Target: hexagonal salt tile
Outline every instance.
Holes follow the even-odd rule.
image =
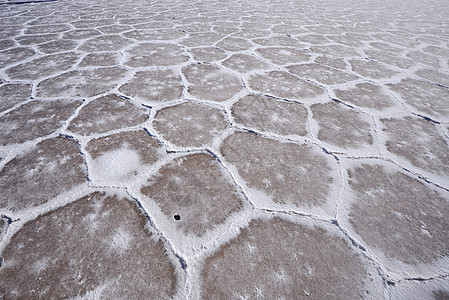
[[[200,153],[177,158],[161,168],[155,176],[151,177],[141,189],[141,193],[156,203],[160,208],[166,219],[176,223],[176,228],[186,234],[202,235],[215,226],[224,222],[229,215],[241,209],[243,198],[241,193],[237,191],[230,177],[219,163],[212,155]]]
[[[92,28],[88,28],[86,29],[77,29],[66,32],[63,34],[63,38],[68,39],[77,40],[81,40],[94,37],[102,34],[97,30]]]
[[[181,97],[184,86],[181,78],[179,74],[171,70],[151,70],[149,71],[145,71],[137,72],[134,77],[120,87],[119,91],[133,98],[137,98],[146,103],[157,103],[170,101],[179,99]]]
[[[353,88],[343,89],[334,89],[335,94],[338,98],[344,102],[350,103],[360,107],[374,109],[380,111],[382,111],[392,107],[395,105],[394,101],[380,86],[367,82],[356,84]]]
[[[13,107],[14,106],[19,103],[25,101],[29,99],[31,95],[31,84],[6,84],[1,86],[0,87],[0,112],[2,112]]]
[[[331,57],[325,55],[321,56],[322,55],[318,56],[314,59],[315,64],[316,63],[318,63],[335,69],[344,70],[346,69],[347,65],[345,60],[341,58],[337,58]]]
[[[269,220],[258,219],[252,220],[246,228],[242,229],[239,235],[222,246],[214,253],[205,260],[201,275],[201,298],[252,299],[266,298],[299,299],[305,298],[318,299],[339,299],[373,297],[381,297],[382,292],[381,281],[377,278],[373,278],[373,270],[340,234],[333,228],[328,228],[317,223],[293,222],[279,218],[273,218]]]
[[[438,120],[449,121],[449,101],[445,101],[449,98],[449,89],[424,81],[410,78],[406,78],[395,84],[386,84],[393,91],[399,94],[404,102],[409,105],[418,110],[422,113]]]
[[[42,34],[38,35],[23,35],[13,38],[21,45],[27,45],[25,46],[32,45],[36,45],[55,40],[59,39],[58,38],[58,34]]]
[[[38,44],[37,49],[41,52],[48,54],[67,51],[72,50],[73,50],[80,44],[76,41],[63,39],[58,39],[58,40],[46,42],[47,43]]]
[[[144,108],[140,108],[136,106],[129,101],[114,94],[111,94],[94,100],[82,108],[78,114],[77,117],[72,120],[68,128],[72,132],[83,135],[89,135],[97,133],[101,133],[126,127],[134,126],[145,122],[148,118],[148,114]]]
[[[115,23],[116,22],[113,17],[109,18],[98,18],[98,16],[95,16],[95,18],[92,18],[91,16],[80,20],[69,23],[74,27],[77,28],[93,28],[107,25],[111,25]]]
[[[135,180],[139,176],[144,173],[160,158],[164,156],[164,152],[155,138],[149,136],[149,134],[143,130],[137,131],[123,132],[92,140],[87,145],[86,150],[90,155],[90,159],[89,178],[93,184],[102,185],[125,186]]]
[[[449,179],[449,151],[447,151],[449,144],[439,131],[437,126],[432,122],[416,117],[404,117],[400,118],[381,119],[383,127],[382,131],[387,136],[385,145],[387,150],[407,160],[413,165],[433,174],[437,174],[443,177],[443,181]]]
[[[37,86],[37,97],[47,97],[52,98],[57,97],[70,98],[75,98],[92,97],[109,91],[126,78],[129,71],[121,67],[107,67],[91,70],[82,70],[70,71],[42,81]]]
[[[256,38],[252,40],[255,43],[261,46],[265,46],[266,47],[271,46],[280,47],[278,46],[293,47],[300,47],[305,45],[296,39],[290,36],[282,35],[273,35],[275,36],[260,38]]]
[[[0,40],[0,50],[3,50],[11,48],[15,46],[16,44],[13,40],[7,39],[2,39],[4,40]]]
[[[339,57],[343,58],[348,57],[356,57],[360,56],[360,55],[354,47],[350,47],[338,45],[333,45],[329,46],[316,46],[310,47],[310,50],[318,54],[327,55],[335,57]]]
[[[17,47],[19,48],[14,48],[6,50],[0,51],[0,68],[3,68],[20,62],[25,59],[32,58],[36,53],[33,49],[26,47]]]
[[[252,55],[242,54],[234,54],[229,58],[222,63],[222,65],[229,68],[241,73],[247,73],[256,70],[262,70],[268,68],[270,65]]]
[[[183,39],[180,43],[185,46],[188,47],[210,46],[211,46],[222,38],[223,38],[223,35],[212,32],[206,32],[204,33],[193,33],[189,34],[187,38]]]
[[[69,52],[70,53],[65,53],[43,56],[33,60],[18,65],[5,70],[5,72],[12,80],[35,80],[40,78],[47,77],[60,72],[65,71],[71,68],[80,58],[80,54]]]
[[[161,66],[165,66],[176,65],[183,62],[186,62],[189,58],[183,48],[177,45],[171,44],[162,44],[144,43],[136,46],[127,51],[127,58],[124,63],[126,65],[132,67]]]
[[[428,46],[423,48],[424,51],[431,54],[444,57],[449,57],[449,50],[446,48],[435,46]]]
[[[193,96],[199,99],[216,101],[221,102],[229,99],[241,90],[243,86],[239,78],[222,68],[207,64],[194,64],[182,68],[182,71],[190,85],[188,87],[188,92]]]
[[[108,26],[96,27],[98,28],[96,29],[105,34],[115,34],[123,32],[132,30],[133,28],[132,26],[124,25],[110,25]]]
[[[223,59],[227,56],[225,51],[216,47],[203,47],[199,48],[193,48],[188,50],[193,56],[194,59],[198,61],[207,62],[211,62]]]
[[[271,47],[269,48],[259,48],[255,50],[257,54],[275,64],[283,65],[288,64],[297,63],[309,61],[311,54],[305,50],[301,49],[284,47]]]
[[[53,33],[60,33],[65,32],[71,29],[68,24],[46,24],[48,25],[28,26],[24,32],[24,34],[34,34]]]
[[[252,47],[252,45],[248,40],[240,38],[234,37],[227,37],[219,42],[217,45],[220,48],[229,51],[242,51],[247,50]]]
[[[364,50],[365,54],[371,59],[373,59],[386,64],[388,65],[395,66],[399,68],[406,69],[413,67],[417,64],[416,63],[410,60],[398,55],[394,53],[376,50]]]
[[[370,128],[371,120],[366,116],[342,104],[333,101],[322,104],[315,104],[311,106],[313,118],[318,125],[318,139],[323,141],[346,149],[357,148],[362,148],[373,144],[373,139]]]
[[[353,199],[347,213],[350,225],[358,236],[381,257],[382,264],[387,268],[396,271],[402,270],[396,266],[398,261],[412,267],[421,263],[430,263],[438,259],[448,256],[449,241],[447,237],[449,226],[447,219],[449,212],[448,196],[430,188],[422,182],[415,179],[398,168],[379,162],[357,162],[350,166],[348,172],[348,182]],[[421,267],[419,273],[431,272]],[[346,209],[341,212],[346,213]]]
[[[107,195],[96,192],[26,223],[13,237],[3,252],[4,263],[0,271],[0,293],[8,298],[45,298],[50,299],[63,297],[72,298],[95,298],[99,297],[136,299],[150,297],[167,299],[174,296],[178,281],[175,267],[169,258],[160,239],[155,235],[148,231],[148,221],[140,209],[128,199],[113,195]]]
[[[329,209],[327,203],[328,196],[332,193],[331,188],[332,184],[338,181],[336,162],[330,155],[326,155],[321,149],[306,145],[301,145],[273,140],[249,133],[237,132],[225,139],[220,149],[224,161],[229,163],[242,180],[250,199],[260,207],[301,210],[309,212],[316,211],[328,213]]]
[[[44,136],[51,134],[60,128],[82,103],[81,101],[57,100],[53,101],[31,101],[19,107],[0,118],[0,125],[2,129],[0,132],[0,145],[5,145],[17,143],[21,143]]]
[[[296,103],[284,101],[270,97],[259,95],[247,95],[232,105],[231,109],[232,115],[236,122],[246,127],[288,136],[305,136],[307,132],[306,124],[307,120],[307,110],[303,105]]]
[[[206,146],[212,142],[214,138],[218,136],[220,132],[227,128],[228,124],[224,113],[218,109],[208,106],[196,103],[187,102],[173,106],[164,108],[158,111],[154,118],[153,125],[156,131],[166,140],[178,146],[185,147],[197,147]]]
[[[363,76],[368,78],[375,79],[389,78],[400,73],[375,61],[367,60],[348,60],[351,66],[353,71],[359,75]]]
[[[415,50],[411,51],[409,51],[406,56],[420,63],[436,68],[440,68],[440,63],[438,57],[432,56],[434,55],[429,55],[419,51]]]
[[[94,67],[111,66],[118,65],[121,59],[122,55],[118,52],[101,52],[97,53],[91,53],[85,56],[81,62],[80,61],[79,67]]]
[[[281,98],[303,100],[307,100],[321,96],[326,91],[318,86],[296,77],[284,71],[273,71],[263,74],[257,74],[250,77],[249,82],[251,88],[266,94]]]
[[[122,49],[131,43],[133,43],[129,40],[119,35],[101,35],[103,36],[95,37],[85,41],[78,49],[79,50],[87,52],[112,51],[117,51]]]
[[[302,77],[310,78],[319,82],[330,85],[344,83],[358,79],[358,77],[354,75],[326,66],[314,63],[308,64],[295,65],[287,67],[290,72],[299,76]]]
[[[130,39],[133,39],[141,41],[160,40],[175,40],[181,38],[187,34],[185,33],[177,30],[169,29],[160,29],[156,30],[135,30],[124,33],[122,35]]]
[[[59,194],[67,191],[85,182],[86,178],[85,167],[78,145],[75,141],[65,138],[59,137],[40,142],[29,151],[13,159],[6,164],[0,172],[0,185],[2,189],[0,196],[0,207],[14,211],[20,210],[36,206],[44,203],[55,197]]]
[[[430,69],[423,69],[416,71],[415,74],[420,77],[426,79],[435,83],[443,85],[447,87],[449,87],[449,75],[446,71],[445,73],[436,70]]]

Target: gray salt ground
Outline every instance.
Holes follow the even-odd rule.
[[[217,299],[449,299],[449,22],[449,6],[444,0],[414,1],[269,0],[241,1],[86,1],[0,1],[0,299]]]

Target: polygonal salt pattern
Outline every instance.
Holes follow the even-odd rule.
[[[81,40],[94,37],[102,34],[98,31],[99,30],[89,28],[87,29],[76,29],[66,32],[63,34],[63,38],[67,39],[76,40]]]
[[[183,45],[187,47],[209,46],[213,45],[217,42],[222,38],[223,38],[223,35],[212,32],[203,32],[199,33],[192,33],[190,34],[184,39],[180,42]]]
[[[35,80],[53,75],[69,69],[80,59],[80,55],[72,52],[67,52],[69,53],[64,53],[45,56],[40,57],[31,61],[17,65],[11,68],[6,69],[5,73],[7,74],[10,79],[17,80]]]
[[[121,56],[120,52],[99,52],[97,53],[91,53],[87,54],[79,64],[79,67],[91,67],[112,66],[116,65],[120,62]]]
[[[212,142],[222,131],[226,129],[228,125],[225,115],[218,109],[196,103],[184,103],[173,106],[164,108],[156,113],[153,124],[155,130],[159,133],[161,137],[175,145],[182,147],[199,147],[206,146]]]
[[[292,73],[302,77],[309,78],[318,82],[329,85],[345,83],[351,81],[358,79],[358,77],[354,75],[329,67],[317,64],[302,64],[288,67],[287,69]]]
[[[38,35],[22,35],[15,38],[15,39],[19,44],[23,46],[36,45],[44,43],[51,41],[57,40],[59,35],[57,34],[42,34]]]
[[[60,100],[48,101],[39,101],[33,100],[13,110],[9,113],[0,117],[0,125],[2,129],[0,132],[0,145],[6,145],[10,144],[21,143],[51,134],[56,131],[64,125],[66,121],[82,103],[81,101]]]
[[[226,52],[223,50],[216,47],[202,47],[200,48],[193,48],[188,50],[193,56],[194,59],[198,61],[205,62],[211,62],[219,60],[226,58]]]
[[[338,57],[356,57],[360,56],[359,51],[358,53],[356,48],[339,45],[332,45],[330,46],[314,46],[310,47],[310,50],[315,53],[323,55],[328,55]]]
[[[225,244],[205,260],[201,275],[201,286],[200,295],[201,299],[216,298],[243,299],[274,298],[281,297],[285,299],[303,298],[320,299],[328,298],[337,299],[376,297],[382,296],[373,287],[378,289],[380,282],[373,279],[373,271],[361,257],[355,253],[350,244],[337,234],[333,228],[329,229],[321,224],[301,222],[297,223],[279,218],[273,218],[269,220],[258,219],[252,220],[246,228],[242,229],[238,236]]]
[[[12,65],[33,57],[36,53],[33,49],[25,47],[21,47],[17,48],[14,48],[2,51],[0,51],[0,68],[3,68],[9,65]]]
[[[318,127],[317,138],[322,141],[341,148],[346,149],[371,148],[370,145],[374,144],[373,135],[371,131],[371,126],[372,120],[367,116],[360,113],[355,110],[335,101],[330,102],[321,104],[315,104],[311,106],[314,121],[317,123]]]
[[[68,130],[81,135],[90,135],[96,133],[101,133],[113,130],[137,125],[143,123],[148,119],[148,115],[145,109],[136,106],[126,99],[124,99],[114,94],[96,99],[89,103],[81,109],[76,118],[71,121]]]
[[[446,20],[449,8],[443,0],[415,1],[291,1],[196,1],[0,1],[0,299],[44,298],[49,299],[138,299],[263,298],[308,299],[448,299],[447,229],[449,122],[449,44]]]
[[[127,51],[128,57],[124,64],[128,66],[136,68],[138,67],[161,66],[165,66],[176,65],[183,62],[187,61],[188,57],[185,53],[184,49],[179,46],[171,44],[159,44],[143,43],[145,44],[140,44]]]
[[[283,71],[272,71],[265,74],[257,74],[250,77],[249,82],[251,88],[257,91],[276,97],[295,100],[306,100],[315,98],[323,95],[325,91],[320,87]]]
[[[422,78],[426,79],[432,82],[433,83],[439,84],[444,86],[449,89],[449,74],[445,73],[431,69],[422,69],[417,71],[416,70],[415,74]]]
[[[162,40],[175,40],[180,38],[184,36],[186,34],[179,31],[168,29],[163,29],[159,30],[138,30],[128,31],[122,35],[128,38],[141,41]]]
[[[148,221],[137,205],[128,199],[96,192],[27,223],[14,235],[2,254],[4,260],[0,277],[0,293],[8,298],[48,298],[71,297],[90,298],[94,297],[139,299],[143,297],[168,298],[175,295],[178,276],[161,240],[146,228]],[[19,277],[14,275],[20,273]]]
[[[295,48],[277,47],[271,47],[269,48],[259,48],[255,50],[257,54],[275,64],[283,65],[286,64],[298,63],[303,62],[307,62],[311,58],[311,54],[304,50]]]
[[[403,69],[407,69],[415,66],[416,64],[412,61],[408,59],[402,57],[395,54],[390,54],[392,53],[382,51],[374,50],[365,50],[364,52],[369,58],[383,63]]]
[[[227,37],[216,44],[220,48],[224,50],[231,51],[240,51],[247,50],[252,47],[252,44],[245,39],[241,38],[233,37]]]
[[[239,78],[223,69],[213,65],[205,64],[195,64],[183,68],[182,71],[189,84],[188,91],[192,96],[198,99],[221,102],[229,99],[241,90],[243,86]]]
[[[126,78],[128,71],[121,67],[114,66],[112,67],[108,67],[89,70],[80,70],[70,71],[57,76],[46,79],[40,82],[37,86],[37,97],[55,98],[57,97],[72,98],[78,98],[91,97],[102,94],[115,87],[115,86]]]
[[[344,70],[347,68],[347,64],[345,60],[341,58],[337,58],[331,57],[325,55],[321,56],[322,55],[318,56],[314,59],[315,64],[316,63],[318,63],[335,69]]]
[[[93,184],[105,186],[109,185],[116,186],[123,186],[131,183],[144,174],[161,158],[165,156],[161,146],[155,138],[150,136],[145,130],[138,130],[140,131],[123,132],[92,140],[87,144],[86,151],[90,156],[89,178]]]
[[[84,42],[78,49],[78,50],[86,52],[111,51],[115,51],[123,49],[125,46],[129,45],[130,42],[131,41],[119,35],[104,35],[92,38]]]
[[[399,73],[390,68],[385,66],[378,62],[370,60],[348,60],[351,66],[353,71],[359,75],[363,76],[370,79],[378,79],[392,77]]]
[[[234,54],[229,58],[222,63],[224,66],[241,73],[247,73],[256,70],[262,70],[269,67],[268,64],[252,55],[242,54]]]
[[[344,102],[363,108],[367,108],[372,109],[378,111],[378,110],[383,111],[395,106],[394,99],[390,96],[387,93],[383,88],[377,85],[367,82],[362,83],[358,83],[353,87],[346,89],[335,89],[334,91],[337,97]]]
[[[276,98],[259,95],[248,95],[238,100],[231,108],[232,115],[235,121],[245,127],[255,129],[261,131],[272,132],[280,135],[291,136],[305,136],[307,133],[307,109],[302,105],[297,103],[284,101]]]
[[[49,54],[61,52],[73,50],[79,45],[76,41],[61,39],[57,39],[59,40],[52,41],[45,43],[39,44],[36,48],[41,52],[47,54]]]
[[[410,78],[406,78],[397,83],[387,84],[388,88],[400,95],[401,99],[419,113],[442,121],[449,121],[449,103],[447,100],[449,97],[449,89],[445,88],[441,86],[424,81]]]
[[[24,101],[28,100],[31,95],[31,88],[32,88],[30,84],[7,84],[0,86],[0,112],[7,110]]]
[[[449,227],[446,216],[449,212],[449,194],[443,190],[428,186],[422,181],[394,166],[378,160],[367,160],[365,161],[348,161],[347,174],[348,194],[344,196],[351,200],[343,205],[340,209],[344,219],[343,226],[347,226],[361,238],[361,242],[372,251],[381,257],[381,263],[393,273],[410,272],[411,276],[426,276],[435,269],[442,271],[447,270],[442,263],[429,266],[432,262],[448,260],[447,249],[449,245],[447,234]]]
[[[28,151],[14,158],[6,164],[0,172],[0,186],[2,186],[2,192],[0,196],[0,208],[15,211],[30,208],[44,203],[61,193],[65,192],[81,184],[86,181],[86,169],[77,142],[67,138],[58,137],[42,141]]]
[[[120,87],[119,91],[130,97],[135,98],[145,103],[151,104],[153,103],[166,102],[179,99],[182,94],[184,86],[181,78],[179,74],[171,70],[152,70],[148,71],[137,72],[134,77]]]
[[[336,162],[334,158],[313,146],[282,142],[262,137],[252,133],[237,132],[224,140],[220,150],[225,162],[231,164],[232,168],[242,180],[251,200],[261,207],[274,207],[311,212],[328,213],[332,208],[332,204],[327,203],[328,197],[334,193],[335,184],[338,180],[336,172]],[[240,156],[241,152],[247,152],[246,156]]]
[[[228,216],[241,209],[243,198],[241,194],[235,187],[219,162],[210,154],[199,153],[181,157],[160,168],[159,173],[152,177],[148,181],[141,189],[141,193],[156,203],[160,208],[166,219],[176,223],[176,229],[185,233],[200,236],[217,225],[224,222]]]
[[[402,118],[380,119],[383,126],[382,130],[386,137],[385,147],[390,152],[396,155],[422,170],[428,173],[437,175],[441,177],[441,181],[447,186],[447,180],[449,177],[449,165],[445,162],[449,161],[449,152],[440,150],[449,148],[449,142],[444,137],[440,131],[438,126],[432,122],[419,117],[404,117]]]

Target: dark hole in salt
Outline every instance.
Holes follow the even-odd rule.
[[[176,220],[180,220],[181,219],[180,215],[174,215],[174,219]]]

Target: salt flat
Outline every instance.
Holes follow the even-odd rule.
[[[417,1],[266,0],[108,1],[0,1],[0,299],[449,299],[449,18],[449,2],[441,0]]]

